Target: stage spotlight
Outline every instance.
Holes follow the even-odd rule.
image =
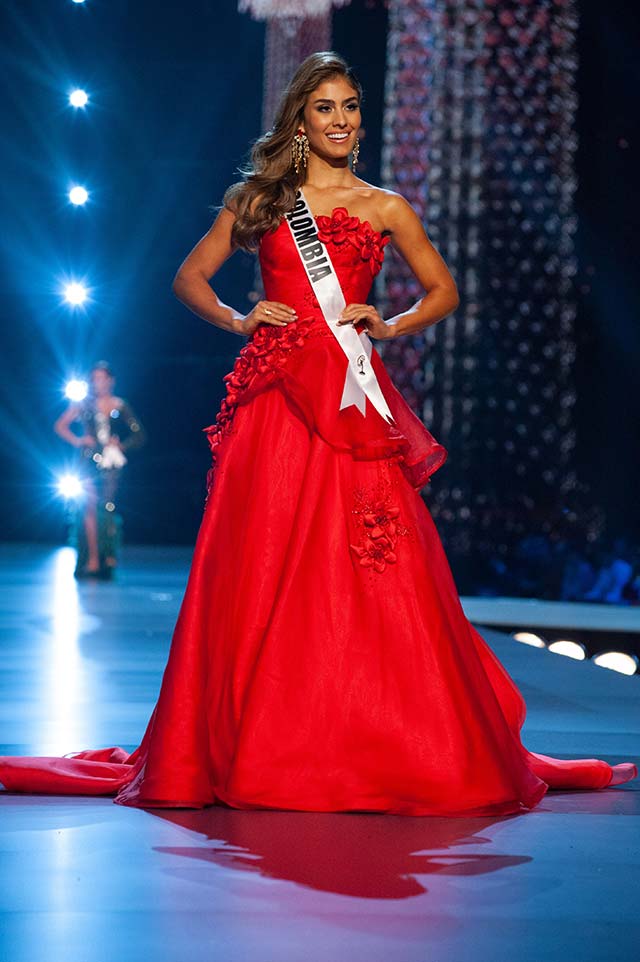
[[[88,292],[85,286],[78,282],[70,282],[64,286],[63,292],[65,300],[70,304],[76,306],[83,304],[87,298]]]
[[[69,101],[70,105],[79,108],[85,107],[88,102],[88,94],[83,90],[79,88],[72,91],[69,96]]]
[[[520,631],[513,634],[514,639],[522,643],[535,647],[542,648],[546,648],[546,642],[542,637],[530,632]]]
[[[595,655],[592,660],[596,665],[610,669],[627,675],[631,675],[635,674],[638,668],[638,658],[634,655],[622,652],[614,651],[605,651]]]
[[[75,205],[81,205],[85,204],[89,196],[87,190],[81,186],[75,186],[69,190],[68,196],[71,203]]]
[[[83,3],[86,1],[84,0],[72,0],[73,3],[77,3],[78,4]]]
[[[77,379],[70,379],[65,386],[65,396],[72,401],[79,402],[85,399],[88,393],[88,384],[85,380]]]
[[[83,488],[82,483],[78,477],[70,474],[66,474],[59,479],[57,487],[59,495],[68,500],[79,498],[83,493]]]
[[[548,650],[554,653],[560,654],[578,660],[585,660],[587,656],[585,647],[580,643],[575,641],[564,639],[556,639],[548,645]]]

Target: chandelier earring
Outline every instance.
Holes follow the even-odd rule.
[[[305,133],[299,129],[293,139],[291,146],[291,155],[296,174],[300,174],[300,166],[306,168],[309,151],[309,141]]]
[[[356,137],[353,148],[352,153],[352,171],[355,172],[357,165],[359,153],[359,141],[358,137]]]

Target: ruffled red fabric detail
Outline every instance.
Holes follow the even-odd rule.
[[[250,339],[241,350],[231,371],[222,379],[226,384],[226,395],[222,402],[214,423],[204,428],[212,455],[212,464],[207,475],[207,499],[211,490],[215,470],[217,449],[226,434],[230,432],[234,414],[240,400],[251,387],[256,378],[261,378],[265,385],[273,380],[292,350],[302,347],[312,322],[307,319],[288,324],[286,328],[269,325],[259,325]]]
[[[336,207],[332,212],[331,216],[323,215],[319,215],[315,218],[318,226],[318,239],[325,244],[331,242],[338,244],[344,243],[349,237],[350,233],[359,229],[361,225],[360,219],[356,216],[351,216],[345,207]]]
[[[357,248],[363,260],[368,262],[373,275],[377,274],[380,270],[382,266],[384,258],[384,248],[389,241],[390,237],[384,237],[372,228],[367,221],[361,223],[360,229],[356,232],[350,240]]]
[[[374,277],[379,272],[382,266],[384,258],[384,248],[389,242],[389,237],[383,237],[381,233],[373,229],[369,221],[363,220],[356,216],[350,216],[346,207],[336,207],[330,216],[324,215],[317,215],[316,220],[318,227],[318,239],[323,243],[341,245],[347,242],[357,250],[363,261],[367,262]]]

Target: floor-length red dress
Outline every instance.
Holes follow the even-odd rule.
[[[549,788],[601,788],[637,776],[636,766],[593,759],[561,760],[527,751],[519,738],[526,711],[521,693],[486,643],[466,619],[435,526],[419,492],[447,455],[395,390],[376,350],[372,355],[375,373],[395,420],[390,426],[367,401],[365,417],[355,406],[339,411],[347,360],[322,315],[285,221],[262,239],[259,255],[267,298],[295,306],[300,320],[284,328],[262,325],[246,343],[226,379],[227,391],[215,424],[206,430],[213,454],[207,502],[159,696],[140,746],[131,755],[118,747],[84,751],[62,758],[0,758],[0,781],[10,791],[97,795],[113,793],[118,804],[145,807],[204,807],[218,802],[242,809],[267,808],[313,811],[374,811],[400,814],[465,816],[515,813],[535,807]],[[320,241],[327,245],[348,303],[365,303],[388,239],[340,207],[329,217],[317,216]]]

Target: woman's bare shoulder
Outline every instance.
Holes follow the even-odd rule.
[[[401,216],[410,212],[415,214],[415,210],[408,200],[403,195],[396,191],[384,188],[378,188],[378,199],[381,211],[392,216]]]
[[[391,227],[392,221],[396,223],[400,220],[417,216],[413,207],[399,192],[390,189],[367,183],[360,180],[356,189],[362,192],[362,197],[367,199],[372,207],[385,223],[385,227]]]

